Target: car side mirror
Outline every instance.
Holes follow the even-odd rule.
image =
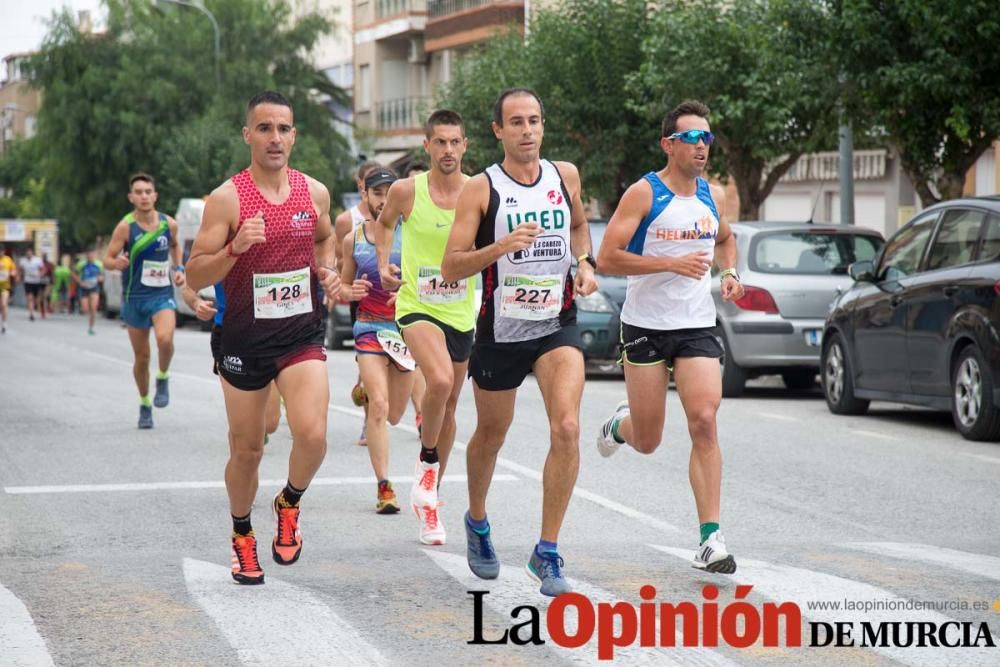
[[[853,263],[848,267],[848,274],[855,282],[875,282],[874,271],[874,263],[870,260],[861,260]]]

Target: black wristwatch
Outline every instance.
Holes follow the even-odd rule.
[[[597,264],[595,258],[588,253],[581,255],[577,258],[578,264],[585,261],[590,264],[596,272]]]

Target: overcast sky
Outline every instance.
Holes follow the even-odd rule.
[[[97,24],[101,22],[104,11],[99,0],[0,0],[0,58],[9,54],[37,50],[40,46],[47,30],[45,22],[54,12],[66,5],[75,12],[82,10],[89,10],[93,21]]]

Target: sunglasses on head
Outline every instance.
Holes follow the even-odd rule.
[[[714,140],[714,136],[710,131],[692,129],[684,132],[679,132],[669,135],[668,139],[680,139],[683,143],[695,145],[701,140],[707,145],[711,145]]]

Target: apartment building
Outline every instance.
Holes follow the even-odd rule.
[[[854,214],[855,224],[875,229],[887,237],[922,209],[921,202],[895,153],[888,149],[854,150]],[[834,151],[809,154],[801,157],[781,179],[761,208],[761,219],[779,221],[808,220],[840,223],[840,199],[838,178],[839,154]],[[1000,172],[996,169],[1000,158],[1000,141],[996,141],[981,157],[966,176],[964,194],[969,196],[1000,193]]]
[[[363,153],[386,164],[402,167],[410,161],[409,156],[421,146],[423,136],[422,123],[431,109],[436,88],[449,80],[453,64],[475,46],[512,25],[522,31],[527,2],[523,0],[352,0],[354,35],[354,115],[358,140]]]
[[[5,77],[0,83],[0,155],[5,154],[13,142],[19,138],[29,138],[35,135],[37,118],[41,103],[41,91],[31,87],[23,71],[24,63],[32,53],[15,53],[3,57],[3,70]]]

